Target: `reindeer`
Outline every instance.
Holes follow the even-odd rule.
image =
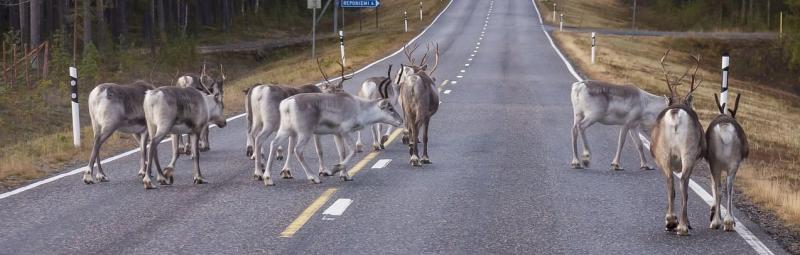
[[[652,128],[658,114],[667,106],[662,97],[654,95],[632,85],[619,85],[598,81],[587,80],[578,82],[572,84],[571,100],[573,105],[572,150],[573,150],[571,167],[575,169],[581,169],[589,166],[591,156],[585,133],[586,129],[598,122],[605,125],[617,125],[621,126],[615,155],[611,163],[611,170],[623,170],[620,164],[621,153],[627,134],[634,141],[640,158],[640,170],[654,170],[647,163],[643,145],[639,135],[642,129],[648,130]],[[583,153],[580,161],[578,158],[578,137],[579,133],[583,143]]]
[[[434,52],[435,58],[434,66],[430,72],[427,71],[427,65],[425,61],[430,51],[430,44],[428,44],[426,53],[421,59],[419,63],[415,63],[415,59],[411,55],[417,49],[417,45],[410,51],[404,48],[404,52],[410,64],[409,66],[401,65],[401,69],[396,82],[400,85],[399,96],[399,102],[403,110],[405,127],[409,135],[402,140],[409,143],[410,164],[413,166],[419,166],[432,163],[428,155],[428,149],[429,125],[431,117],[437,112],[439,105],[439,97],[435,82],[431,76],[435,71],[438,66],[439,58],[439,53],[438,44],[436,44]],[[420,132],[424,132],[422,142],[424,143],[422,159],[420,159],[417,145],[419,141]]]
[[[398,105],[398,94],[399,90],[398,86],[394,86],[391,79],[391,72],[392,66],[389,64],[388,72],[386,77],[373,77],[369,78],[363,82],[361,88],[357,94],[360,97],[366,99],[390,99],[393,105]],[[385,144],[389,136],[393,130],[393,127],[389,125],[386,130],[385,134],[381,136],[382,129],[381,124],[375,124],[370,127],[372,134],[373,143],[372,146],[374,151],[379,151],[385,149]],[[362,152],[362,146],[363,147],[361,131],[357,131],[356,152]]]
[[[344,181],[351,181],[352,177],[347,172],[345,166],[351,159],[355,153],[347,150],[350,133],[376,123],[384,123],[399,127],[402,123],[402,119],[388,99],[369,100],[353,96],[347,93],[301,93],[290,97],[282,101],[279,107],[281,122],[277,135],[271,142],[265,171],[262,178],[266,187],[274,184],[269,174],[276,151],[276,145],[285,143],[288,138],[287,160],[293,151],[308,179],[314,183],[321,183],[317,176],[309,174],[303,151],[304,147],[313,136],[329,134],[334,135],[336,145],[339,152],[339,162],[334,168],[333,172],[321,173],[319,175],[332,175],[338,172]],[[331,82],[323,72],[326,84],[330,87]],[[347,77],[342,76],[343,80],[352,79]],[[258,148],[258,142],[256,138],[256,148]],[[337,86],[341,88],[342,81]]]
[[[199,150],[198,141],[203,129],[208,127],[212,122],[221,128],[225,127],[227,123],[223,115],[223,85],[222,81],[213,83],[209,90],[210,94],[205,94],[193,88],[167,87],[162,87],[147,92],[144,98],[143,107],[147,125],[147,130],[150,137],[147,155],[147,170],[143,177],[143,184],[146,189],[156,188],[151,184],[150,176],[151,168],[154,159],[157,163],[157,146],[166,135],[171,134],[177,135],[188,134],[191,145],[194,163],[194,174],[193,183],[198,184],[205,183],[199,168]],[[157,179],[161,185],[173,184],[173,176],[174,166],[177,156],[173,153],[173,158],[168,167],[162,172],[161,168],[157,166],[158,174]],[[178,145],[177,141],[173,140],[172,146],[175,151]]]
[[[199,76],[195,74],[186,74],[178,78],[175,85],[179,87],[188,88],[194,88],[204,93],[208,94],[212,94],[210,83],[218,82],[206,74],[206,66],[204,62],[201,73]],[[201,135],[199,143],[200,148],[199,151],[203,152],[211,150],[208,138],[208,128],[206,127]],[[179,145],[178,152],[189,155],[190,150],[188,140],[184,143],[181,142],[182,138],[182,134],[181,136],[174,136],[172,140],[177,140]],[[220,65],[220,73],[223,73],[222,65]]]
[[[692,106],[692,94],[702,82],[702,80],[697,81],[696,76],[700,62],[700,57],[690,56],[695,63],[694,72],[691,76],[690,90],[684,97],[678,97],[676,90],[691,68],[687,69],[683,76],[674,81],[670,81],[670,76],[664,63],[670,51],[668,50],[660,61],[665,76],[665,80],[670,92],[667,102],[668,107],[659,114],[651,135],[651,154],[667,179],[666,181],[668,204],[665,219],[667,231],[676,230],[677,235],[688,235],[690,227],[687,212],[689,181],[695,164],[706,154],[706,141],[703,136],[703,130],[697,115]],[[679,171],[680,185],[682,199],[681,204],[681,214],[678,219],[673,212],[673,206],[675,195],[672,171]]]
[[[156,88],[151,84],[141,80],[128,84],[122,85],[111,83],[104,83],[97,86],[91,91],[88,98],[89,110],[94,136],[94,142],[87,170],[84,172],[83,181],[87,184],[94,184],[93,168],[96,161],[98,172],[95,178],[101,182],[109,181],[101,166],[99,152],[102,145],[115,131],[132,134],[139,143],[141,154],[139,175],[143,176],[145,169],[145,147],[148,136],[146,129],[146,123],[144,111],[142,105],[146,92]]]
[[[723,222],[725,231],[730,231],[734,230],[735,222],[732,215],[732,202],[733,186],[736,173],[742,161],[748,157],[749,150],[747,137],[743,129],[736,120],[735,117],[738,110],[740,95],[737,94],[733,110],[728,109],[730,115],[725,114],[726,104],[720,104],[716,94],[714,96],[720,114],[710,123],[707,129],[705,138],[708,146],[706,154],[706,158],[709,164],[712,175],[712,188],[714,199],[714,204],[711,208],[711,213],[710,218],[711,222],[709,228],[716,229],[720,228],[721,209],[720,205],[721,195],[719,191],[721,182],[721,172],[727,172],[727,204],[728,212]]]

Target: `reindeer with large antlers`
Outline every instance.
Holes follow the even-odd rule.
[[[399,95],[399,103],[403,109],[405,126],[409,136],[403,138],[404,143],[408,141],[410,158],[410,164],[413,166],[419,166],[432,163],[428,156],[429,132],[429,126],[431,117],[437,112],[439,105],[439,96],[434,79],[430,77],[437,70],[439,59],[439,51],[438,44],[435,44],[434,53],[435,61],[432,69],[428,72],[428,67],[426,62],[430,49],[431,44],[427,44],[427,51],[417,64],[412,56],[412,54],[419,46],[417,43],[410,51],[404,47],[404,52],[409,62],[409,65],[402,65],[398,75],[397,82],[400,86]],[[422,137],[423,147],[423,155],[420,160],[417,144],[419,143],[419,137],[421,132],[425,132]]]
[[[357,96],[366,99],[389,99],[393,105],[397,105],[399,91],[399,87],[392,83],[391,74],[392,65],[389,65],[387,76],[383,77],[370,77],[362,83],[361,89],[357,92]],[[394,128],[388,124],[385,132],[381,137],[382,125],[380,124],[374,124],[369,128],[372,134],[372,146],[374,151],[379,151],[385,148],[385,144]],[[363,147],[361,131],[357,131],[356,152],[362,152],[362,146]]]
[[[688,93],[680,98],[677,93],[677,88],[688,74],[693,67],[688,68],[681,78],[672,80],[664,62],[670,52],[668,49],[660,61],[670,94],[667,100],[668,107],[659,114],[651,135],[652,145],[650,149],[653,157],[667,179],[666,183],[668,203],[665,219],[667,232],[675,230],[678,235],[688,235],[690,227],[687,213],[689,181],[695,165],[705,154],[706,148],[706,141],[703,136],[703,130],[697,115],[692,106],[692,94],[703,81],[696,78],[700,62],[699,56],[690,56],[694,63],[694,71],[691,76],[691,81]],[[681,213],[679,219],[673,212],[673,207],[675,195],[673,171],[679,172],[681,195]]]
[[[733,231],[735,224],[732,214],[732,201],[733,185],[736,173],[743,160],[748,157],[749,150],[747,137],[743,129],[735,119],[738,108],[740,98],[738,94],[735,101],[735,105],[733,109],[728,109],[730,115],[725,114],[726,104],[720,104],[716,94],[714,96],[720,114],[709,124],[706,133],[706,141],[708,146],[706,156],[712,175],[712,188],[714,200],[714,204],[711,208],[711,213],[710,217],[711,221],[709,228],[716,229],[720,228],[721,212],[720,202],[721,198],[720,189],[722,172],[727,172],[727,215],[725,215],[723,230],[727,231]]]

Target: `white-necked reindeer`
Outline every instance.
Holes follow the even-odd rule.
[[[387,76],[383,77],[373,77],[369,78],[363,82],[361,88],[357,94],[360,97],[366,99],[389,99],[393,105],[397,105],[398,100],[399,88],[392,83],[391,74],[392,65],[389,65]],[[385,144],[394,128],[390,125],[386,125],[388,126],[385,133],[381,136],[381,132],[383,129],[381,124],[375,124],[370,127],[369,128],[372,134],[372,146],[374,151],[379,151],[385,148]],[[363,152],[363,147],[361,130],[357,131],[356,152]]]
[[[217,81],[207,75],[205,62],[204,62],[200,75],[192,74],[186,74],[178,78],[175,85],[179,87],[188,88],[194,88],[204,93],[209,94],[213,93],[211,84]],[[210,150],[210,145],[208,137],[208,128],[206,127],[203,131],[199,143],[199,151],[204,152]],[[188,139],[184,144],[182,141],[182,135],[178,136],[172,136],[172,138],[178,141],[179,146],[177,152],[189,155],[190,150]],[[220,73],[223,73],[222,65],[220,65]]]
[[[213,123],[222,129],[227,123],[223,113],[224,106],[223,101],[223,84],[221,80],[213,84],[211,88],[212,93],[208,95],[193,88],[167,87],[162,87],[147,92],[144,98],[143,107],[147,123],[147,130],[150,137],[149,146],[147,155],[148,161],[146,173],[143,177],[143,184],[146,189],[156,188],[151,183],[150,174],[153,161],[157,162],[157,147],[163,138],[171,134],[177,135],[188,134],[191,145],[194,163],[194,173],[193,182],[197,185],[205,182],[201,174],[199,166],[199,151],[198,140],[204,128]],[[162,170],[157,166],[158,174],[157,179],[163,186],[173,183],[173,174],[176,157],[174,153],[169,166]],[[172,144],[173,150],[177,150],[178,142],[174,139]]]
[[[598,81],[587,80],[578,82],[572,84],[571,98],[573,109],[574,120],[572,130],[572,154],[571,168],[580,169],[589,166],[591,157],[588,143],[586,137],[586,129],[596,123],[607,125],[617,125],[621,126],[615,155],[611,163],[611,170],[623,170],[620,163],[621,153],[627,135],[630,135],[637,149],[640,159],[640,169],[647,170],[654,169],[647,164],[644,147],[639,136],[642,130],[650,130],[655,123],[656,117],[666,106],[664,98],[647,92],[633,85],[619,85]],[[583,142],[583,152],[580,161],[578,157],[578,143],[579,135]]]
[[[435,71],[438,66],[439,58],[439,53],[438,44],[436,44],[434,52],[435,62],[431,72],[427,71],[426,59],[430,51],[430,44],[427,44],[428,49],[418,64],[411,56],[418,46],[417,44],[410,51],[404,48],[404,52],[411,65],[402,65],[397,81],[400,86],[399,95],[399,103],[403,108],[405,128],[408,133],[408,137],[403,139],[404,143],[408,141],[410,158],[410,164],[413,166],[419,166],[432,163],[428,155],[429,133],[429,128],[430,120],[437,111],[439,106],[439,95],[434,80],[431,76]],[[423,154],[420,160],[418,146],[420,133],[424,133],[422,136],[423,148]]]
[[[664,62],[669,53],[669,49],[660,60],[671,96],[667,98],[669,106],[658,115],[651,136],[651,152],[654,159],[666,177],[666,183],[668,203],[665,219],[667,231],[675,230],[678,235],[688,235],[690,227],[687,213],[689,182],[691,175],[696,163],[702,159],[706,150],[706,141],[703,135],[703,129],[692,106],[692,93],[703,81],[695,79],[700,62],[699,57],[690,57],[695,61],[694,72],[691,77],[690,91],[684,96],[678,97],[676,90],[691,68],[681,77],[672,82]],[[674,178],[673,171],[680,173],[681,204],[681,213],[678,219],[673,212],[675,194],[673,182]]]
[[[355,131],[376,123],[382,123],[397,126],[402,125],[402,119],[387,99],[373,100],[368,100],[356,97],[347,93],[305,93],[292,96],[282,101],[279,106],[281,123],[275,138],[271,141],[266,168],[263,175],[264,185],[269,186],[274,185],[270,176],[270,172],[277,145],[282,144],[288,139],[290,143],[287,149],[287,162],[293,152],[294,152],[308,179],[315,183],[320,183],[318,176],[309,174],[303,151],[304,147],[314,135],[333,134],[338,148],[340,161],[328,175],[332,175],[339,172],[341,178],[346,181],[352,180],[347,171],[345,166],[354,155],[354,151],[347,152],[349,136]],[[323,72],[327,84],[331,87],[331,83]]]
[[[139,143],[141,154],[139,176],[143,175],[145,171],[145,147],[148,136],[144,111],[142,107],[146,91],[156,89],[153,85],[147,82],[140,80],[129,84],[122,85],[111,83],[104,83],[97,86],[90,92],[88,99],[88,105],[94,136],[94,141],[88,167],[84,173],[83,180],[86,184],[94,184],[93,169],[96,161],[98,172],[95,178],[102,183],[109,180],[101,166],[99,153],[102,145],[115,131],[132,134]]]
[[[720,105],[719,100],[715,93],[715,100],[720,113],[709,125],[706,132],[706,140],[707,146],[706,158],[709,164],[712,175],[712,188],[714,199],[714,204],[711,209],[711,213],[710,217],[711,221],[709,228],[717,230],[720,226],[721,214],[720,203],[721,201],[720,186],[722,182],[721,177],[722,171],[727,173],[726,191],[727,201],[727,215],[725,215],[723,228],[726,232],[734,230],[735,223],[732,213],[732,199],[734,180],[738,169],[743,160],[747,158],[749,153],[749,149],[747,137],[744,131],[735,118],[738,108],[740,96],[737,94],[733,110],[728,109],[730,115],[725,114],[726,104]]]

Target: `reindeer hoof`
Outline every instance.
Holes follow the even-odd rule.
[[[156,189],[156,187],[152,185],[151,181],[149,180],[143,180],[143,184],[145,189]]]
[[[265,187],[272,186],[274,186],[275,185],[270,177],[263,177],[263,180]]]
[[[210,151],[210,147],[208,146],[204,147],[201,147],[199,150],[199,151],[204,152]]]
[[[384,147],[389,138],[389,136],[387,135],[383,135],[380,140],[380,145],[382,149],[385,149],[385,147]]]
[[[317,178],[313,177],[309,179],[313,184],[319,184],[322,182]]]
[[[353,181],[352,175],[351,177],[348,173],[348,175],[343,175],[339,177],[343,180],[341,181]]]
[[[588,168],[590,165],[590,160],[588,158],[584,158],[581,163],[582,163],[583,166]]]
[[[193,183],[196,184],[204,184],[207,182],[201,177],[196,177],[195,179],[194,177]]]
[[[712,221],[709,226],[709,229],[719,229],[721,225],[720,223],[716,221]]]
[[[247,146],[246,149],[246,157],[251,158],[253,157],[253,147],[251,146]]]
[[[610,169],[610,170],[617,171],[621,171],[625,169],[618,164],[611,164]]]
[[[423,164],[432,164],[432,161],[431,160],[427,158],[424,158],[419,161]]]
[[[736,222],[731,219],[726,219],[723,223],[723,230],[726,231],[734,231],[735,223]]]
[[[666,223],[665,230],[668,231],[674,231],[674,229],[678,226],[677,217],[674,215],[670,215],[665,218]]]
[[[688,236],[689,234],[689,227],[687,226],[681,226],[679,225],[676,229],[676,234],[680,236]]]
[[[403,135],[403,137],[401,139],[402,144],[406,145],[409,144],[409,137],[407,135]]]
[[[280,176],[284,179],[293,179],[293,177],[289,169],[285,169],[280,172]]]
[[[99,174],[97,176],[96,174],[96,179],[100,182],[109,182],[110,179],[107,176]]]
[[[277,155],[276,158],[276,160],[280,161],[284,160],[284,156],[282,155]]]
[[[651,166],[647,165],[643,165],[645,166],[640,167],[640,170],[655,170],[655,168]]]
[[[94,181],[93,180],[84,178],[83,181],[84,183],[88,185],[93,184],[94,184]]]
[[[414,158],[410,160],[410,164],[413,166],[418,167],[423,165],[421,164],[419,159],[416,159]]]

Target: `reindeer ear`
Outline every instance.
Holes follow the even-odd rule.
[[[390,104],[388,100],[384,99],[381,99],[378,103],[378,105],[381,110],[385,110]]]
[[[425,65],[424,65],[418,69],[421,71],[426,71],[428,66],[427,64]]]

